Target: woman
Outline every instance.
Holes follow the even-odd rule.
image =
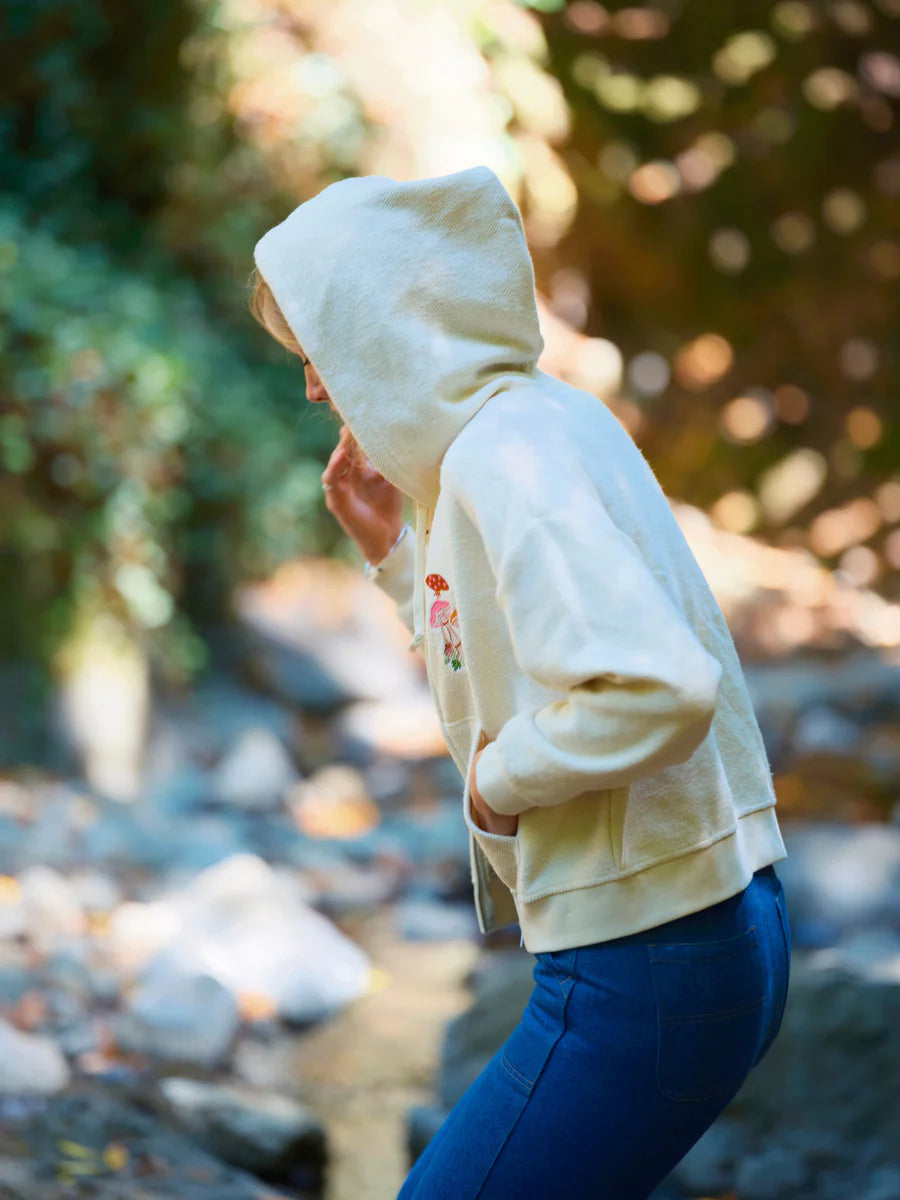
[[[393,597],[425,664],[447,744],[461,772],[476,913],[482,933],[518,921],[523,945],[535,956],[534,988],[517,1027],[465,1093],[412,1168],[397,1200],[549,1197],[631,1200],[647,1197],[734,1096],[780,1030],[789,977],[790,937],[781,884],[771,864],[785,857],[765,750],[728,627],[648,464],[622,426],[594,396],[542,373],[533,270],[519,211],[493,171],[481,166],[433,179],[400,182],[377,176],[341,180],[301,205],[257,243],[253,311],[272,334],[305,362],[308,399],[329,403],[345,424],[322,477],[327,506],[366,556],[366,571]],[[402,521],[405,498],[415,503],[415,527]]]

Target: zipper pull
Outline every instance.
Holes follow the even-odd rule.
[[[524,944],[524,934],[521,930],[521,926],[520,928],[521,935],[520,942],[520,947],[525,945]]]

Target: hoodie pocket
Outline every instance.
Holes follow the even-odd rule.
[[[516,835],[504,835],[486,831],[476,824],[472,811],[469,778],[475,756],[480,748],[487,743],[480,724],[476,723],[473,732],[472,744],[467,759],[463,797],[463,811],[465,821],[488,862],[495,873],[511,892],[516,890],[518,879],[519,845],[519,833],[521,829],[521,816]]]

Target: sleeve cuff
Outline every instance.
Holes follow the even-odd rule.
[[[414,537],[409,531],[401,540],[393,551],[383,560],[378,573],[371,576],[372,580],[399,605],[408,600],[412,587],[414,565]]]
[[[515,791],[503,766],[501,753],[496,742],[489,742],[479,755],[475,769],[475,781],[477,790],[489,807],[498,813],[509,815],[516,815],[533,806]]]

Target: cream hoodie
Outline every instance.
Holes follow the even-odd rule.
[[[786,858],[765,749],[727,624],[648,463],[620,423],[598,399],[537,369],[543,343],[537,319],[533,270],[519,210],[490,168],[478,166],[443,177],[401,182],[377,175],[338,181],[301,205],[257,242],[255,260],[340,414],[376,468],[415,502],[415,528],[400,541],[377,578],[413,635],[410,650],[421,651],[448,747],[461,773],[476,912],[482,933],[518,920],[525,948],[534,953],[607,940],[701,909],[742,890],[758,867]],[[516,835],[489,834],[474,823],[467,780],[482,732],[489,741],[477,763],[477,788],[493,810],[519,816]]]

